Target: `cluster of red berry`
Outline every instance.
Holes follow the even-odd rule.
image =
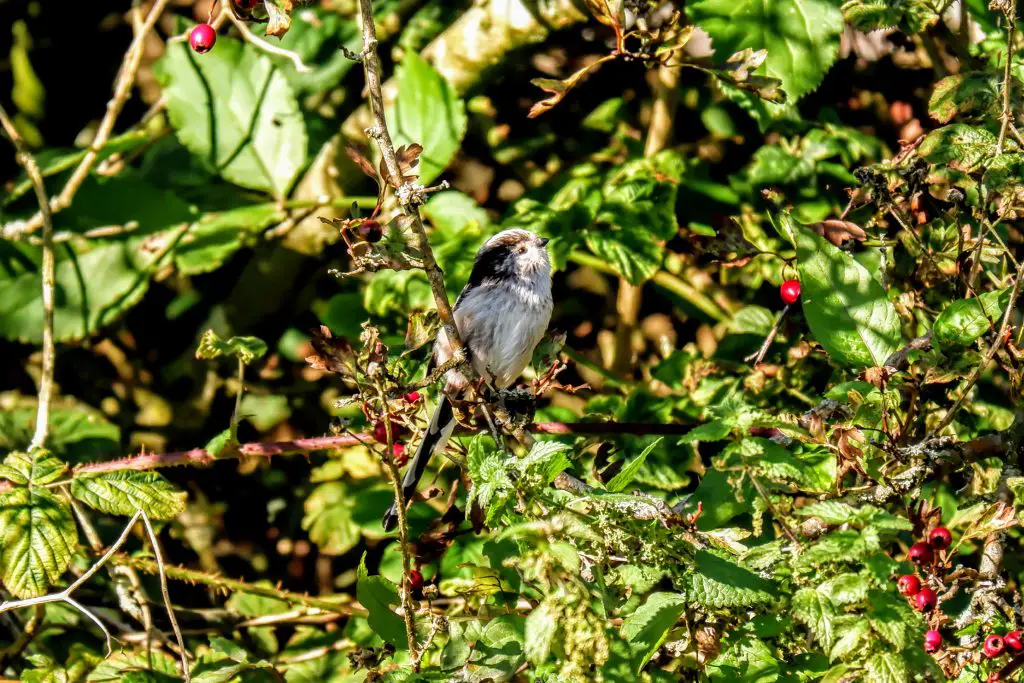
[[[408,458],[405,445],[397,442],[393,442],[392,452],[395,463],[400,467],[406,465]],[[384,421],[379,421],[374,426],[374,436],[375,440],[382,444],[387,444],[387,427]],[[417,403],[420,399],[420,394],[415,391],[407,393],[404,397],[404,400],[411,405]],[[392,436],[393,440],[404,434],[405,431],[402,426],[392,421]]]
[[[936,527],[929,532],[927,542],[919,542],[912,545],[908,552],[908,558],[915,564],[931,573],[936,559],[936,551],[943,551],[950,547],[952,540],[950,531],[944,527]],[[937,593],[933,588],[923,585],[921,579],[912,574],[899,577],[897,585],[899,593],[910,599],[914,607],[921,612],[928,614],[936,607],[938,600]],[[932,629],[925,634],[924,649],[931,654],[938,651],[942,644],[942,636],[938,630]]]

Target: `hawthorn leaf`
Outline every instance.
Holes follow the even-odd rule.
[[[936,319],[933,328],[933,338],[942,347],[968,346],[992,328],[994,323],[998,325],[1009,303],[1011,287],[992,291],[968,299],[960,299],[949,304]]]
[[[400,603],[398,587],[381,576],[369,576],[365,565],[366,553],[361,558],[358,569],[356,594],[359,601],[368,611],[368,620],[373,631],[387,642],[399,649],[404,649],[408,647],[403,619],[391,609],[391,605]]]

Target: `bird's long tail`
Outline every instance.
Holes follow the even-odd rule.
[[[454,429],[456,423],[452,403],[443,392],[424,437],[407,468],[402,483],[403,497],[407,502],[415,492],[419,482],[433,453],[444,448]],[[385,530],[390,531],[396,527],[398,519],[397,499],[384,515],[382,523]]]

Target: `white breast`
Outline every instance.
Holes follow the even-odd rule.
[[[498,388],[506,388],[516,380],[530,361],[534,350],[548,327],[552,310],[550,276],[527,282],[521,280],[474,288],[462,297],[455,312],[456,323],[463,339],[469,347],[474,367],[481,376],[490,378]],[[439,365],[450,358],[450,349],[443,329],[439,334],[435,350],[435,360]],[[447,377],[450,390],[462,389],[467,380],[459,373],[451,370]]]

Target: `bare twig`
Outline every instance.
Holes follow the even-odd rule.
[[[438,314],[453,350],[461,348],[462,344],[447,296],[442,272],[435,259],[416,201],[415,193],[402,192],[409,184],[400,184],[403,176],[387,126],[381,84],[380,65],[377,53],[377,40],[371,0],[359,0],[363,48],[361,53],[374,125],[369,132],[376,140],[389,175],[398,187],[396,194],[402,202],[405,212],[412,220],[412,225],[419,240],[419,248],[423,256],[424,269],[429,279]],[[475,376],[470,366],[469,371]]]
[[[995,153],[998,155],[1002,153],[1006,136],[1012,117],[1011,103],[1013,78],[1012,71],[1012,66],[1015,49],[1017,0],[1010,0],[1008,8],[1005,12],[1005,17],[1008,23],[1007,38],[1006,64],[1004,70],[1004,77],[1002,87],[1003,98],[1001,116],[1001,124]]]
[[[16,149],[16,159],[24,169],[34,188],[40,209],[40,214],[44,229],[41,271],[43,315],[42,348],[42,372],[39,383],[36,428],[31,444],[32,448],[43,448],[49,432],[49,413],[53,390],[55,362],[54,323],[55,284],[55,261],[53,241],[53,222],[43,177],[36,161],[14,126],[5,109],[0,105],[0,124]]]
[[[306,65],[298,54],[290,50],[272,44],[260,37],[254,34],[248,27],[247,23],[238,18],[233,12],[228,11],[227,16],[239,31],[245,41],[250,43],[259,50],[271,55],[287,58],[291,61],[297,72],[306,73],[313,71],[310,67]]]
[[[145,39],[156,23],[168,4],[170,0],[155,0],[145,20],[135,33],[134,38],[123,59],[114,87],[114,95],[108,102],[106,112],[89,147],[88,151],[65,184],[61,192],[49,202],[50,213],[56,214],[69,206],[78,190],[93,168],[131,92],[143,56]],[[33,232],[44,225],[45,217],[41,209],[37,214],[25,223],[15,226],[6,226],[3,237],[14,238]]]
[[[140,508],[133,520],[140,515],[144,523],[151,545],[157,565],[162,595],[168,616],[179,647],[179,653],[181,658],[185,682],[187,683],[191,680],[189,669],[188,654],[178,622],[170,599],[167,581],[167,576],[162,557],[162,553],[158,538],[146,513]]]

